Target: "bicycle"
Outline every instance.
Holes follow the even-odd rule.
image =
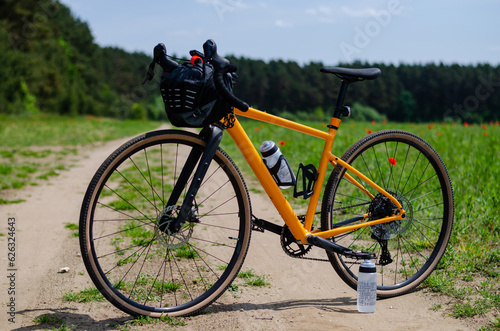
[[[341,81],[341,87],[332,118],[325,132],[252,108],[232,94],[224,82],[225,75],[236,70],[235,66],[217,54],[216,44],[209,40],[204,45],[203,60],[213,64],[215,71],[214,79],[217,90],[234,110],[219,122],[207,125],[197,134],[181,130],[160,130],[143,134],[125,143],[107,158],[91,180],[83,201],[80,218],[80,241],[83,260],[92,280],[105,298],[118,308],[131,315],[146,315],[154,317],[192,315],[208,306],[222,295],[235,279],[245,259],[252,231],[269,231],[278,235],[287,254],[301,259],[313,246],[324,249],[329,261],[342,280],[355,289],[357,285],[357,268],[362,260],[375,260],[377,267],[377,295],[381,298],[396,296],[411,291],[429,276],[443,256],[451,234],[454,214],[454,202],[452,186],[446,167],[435,150],[420,137],[404,131],[388,130],[372,133],[358,141],[339,158],[331,153],[334,140],[341,123],[341,116],[350,116],[350,109],[343,103],[349,83],[376,79],[381,73],[378,68],[354,69],[331,67],[320,69],[324,73],[337,75]],[[324,147],[317,166],[302,166],[303,191],[296,193],[309,201],[306,215],[297,216],[272,176],[238,120],[240,116],[283,127],[324,141]],[[258,218],[253,214],[246,184],[235,163],[219,146],[223,131],[227,131],[285,222],[283,226]],[[166,48],[164,54],[155,54],[155,60],[167,73],[177,63],[166,56]],[[319,214],[321,227],[315,228],[313,220]],[[324,187],[328,165],[334,166]],[[325,186],[320,212],[316,207]]]

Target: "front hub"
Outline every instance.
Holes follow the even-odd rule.
[[[157,229],[157,237],[163,246],[169,249],[176,249],[186,245],[191,237],[193,231],[194,223],[187,223],[183,224],[179,230],[174,232],[170,230],[170,225],[177,219],[180,206],[169,206],[162,210],[159,214],[156,219]]]

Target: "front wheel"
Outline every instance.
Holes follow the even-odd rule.
[[[85,195],[80,216],[80,245],[86,268],[95,285],[110,302],[123,311],[132,315],[145,315],[153,317],[190,315],[205,307],[222,295],[234,279],[242,265],[249,245],[251,228],[250,223],[251,209],[247,190],[240,173],[232,161],[221,149],[217,150],[206,175],[194,200],[194,204],[187,221],[178,232],[173,233],[164,225],[175,220],[183,200],[182,195],[177,203],[167,205],[170,195],[191,152],[204,150],[205,142],[196,135],[180,131],[155,131],[138,137],[124,144],[105,161],[94,176]],[[186,193],[192,177],[185,186]]]
[[[454,204],[452,186],[446,167],[437,153],[430,145],[418,136],[404,131],[388,130],[374,133],[363,138],[352,146],[341,158],[383,188],[399,201],[407,214],[405,219],[355,230],[332,238],[337,244],[356,250],[371,252],[376,255],[377,277],[377,293],[379,297],[390,297],[406,293],[424,281],[436,267],[444,253],[451,234],[454,212]],[[368,214],[374,219],[390,216],[393,209],[390,202],[355,175],[351,174],[358,182],[363,184],[374,197],[370,197],[345,178],[346,169],[337,164],[330,177],[325,190],[322,207],[322,230],[332,229],[335,223],[356,216]],[[360,261],[334,253],[327,253],[331,264],[339,275],[349,286],[356,289]]]

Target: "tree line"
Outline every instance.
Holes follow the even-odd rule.
[[[347,93],[346,104],[359,104],[371,107],[391,120],[416,122],[449,120],[476,121],[494,120],[500,118],[500,66],[492,66],[488,64],[469,65],[423,64],[401,64],[397,66],[391,64],[356,62],[352,63],[339,63],[338,66],[356,68],[377,67],[381,69],[382,75],[374,81],[367,81],[351,84]],[[277,113],[284,111],[291,112],[300,111],[313,112],[322,111],[331,112],[340,88],[340,80],[333,75],[321,73],[320,70],[325,64],[314,62],[301,66],[294,62],[274,61],[266,62],[243,58],[232,58],[238,65],[239,82],[235,89],[236,94],[258,107]],[[356,109],[352,108],[352,117],[356,118]]]
[[[144,86],[140,85],[151,59],[151,54],[125,52],[119,48],[101,47],[96,44],[87,23],[73,16],[68,7],[55,0],[4,0],[0,5],[0,113],[13,114],[34,114],[42,112],[74,116],[85,114],[123,118],[165,119],[157,81]],[[468,65],[448,64],[394,64],[356,62],[334,64],[349,67],[379,67],[383,73],[377,80],[351,84],[345,103],[353,106],[353,118],[364,119],[382,115],[390,120],[419,122],[449,120],[474,122],[496,120],[500,118],[500,67],[487,64]],[[234,90],[236,95],[253,106],[274,113],[311,114],[321,116],[331,113],[341,82],[333,75],[319,73],[323,63],[316,62],[300,65],[292,61],[273,60],[268,62],[242,57],[228,57],[238,65],[239,80]]]

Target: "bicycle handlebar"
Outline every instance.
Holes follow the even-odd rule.
[[[203,45],[205,61],[210,62],[214,67],[214,83],[217,90],[225,101],[230,105],[235,107],[244,112],[246,112],[249,108],[248,104],[237,97],[227,88],[224,82],[224,78],[227,73],[237,72],[237,66],[233,63],[217,54],[217,48],[216,44],[213,40],[209,39]]]
[[[204,52],[204,62],[211,63],[214,68],[214,83],[217,91],[229,105],[235,107],[244,112],[249,108],[248,104],[236,97],[226,86],[224,82],[224,78],[228,73],[237,72],[237,66],[226,59],[217,54],[217,47],[214,41],[210,39],[206,41],[203,46]],[[165,74],[169,73],[179,66],[178,63],[168,58],[166,48],[163,42],[154,47],[154,58],[150,65],[146,77],[144,78],[143,85],[154,77],[154,70],[155,64],[159,64],[162,68]]]

